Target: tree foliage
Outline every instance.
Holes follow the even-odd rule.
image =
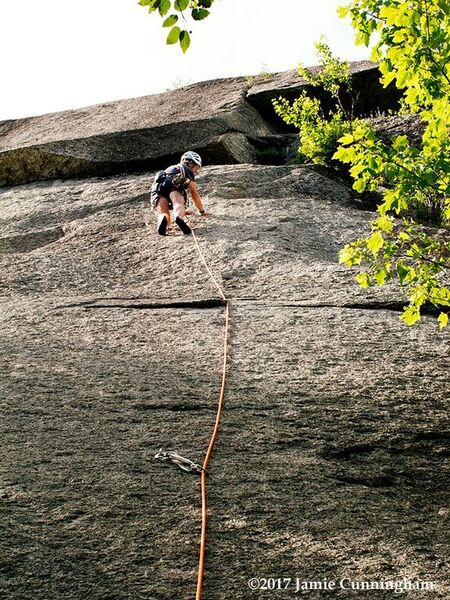
[[[300,64],[297,68],[299,75],[314,87],[320,87],[331,94],[331,96],[337,101],[337,106],[348,120],[352,120],[354,99],[352,91],[352,85],[348,62],[340,60],[332,54],[330,47],[323,38],[315,44],[316,52],[319,59],[319,63],[322,67],[318,72],[314,72]],[[341,97],[343,91],[349,93],[352,98],[352,105],[350,111],[345,107]]]
[[[419,114],[426,125],[420,148],[412,146],[405,136],[398,136],[390,146],[377,139],[372,129],[363,123],[339,140],[341,145],[333,157],[351,165],[350,170],[357,191],[382,189],[383,201],[378,208],[380,217],[372,223],[372,232],[369,236],[346,245],[340,255],[340,261],[347,266],[365,265],[367,269],[356,276],[362,286],[380,285],[395,278],[405,290],[409,303],[401,317],[408,326],[418,321],[425,305],[432,304],[439,310],[438,322],[441,328],[447,325],[450,306],[450,241],[449,237],[450,215],[450,6],[447,0],[355,0],[352,4],[339,10],[342,16],[349,14],[357,33],[356,42],[368,45],[373,34],[377,33],[378,41],[372,52],[372,59],[380,62],[381,80],[386,87],[393,80],[397,87],[404,90],[404,109]],[[417,206],[440,229],[420,225],[407,216]]]
[[[342,167],[338,161],[333,160],[333,156],[338,146],[338,140],[345,134],[353,131],[353,105],[354,101],[348,63],[341,61],[333,56],[329,46],[322,40],[315,44],[321,67],[318,72],[313,72],[302,65],[298,65],[298,72],[312,87],[319,87],[330,93],[336,107],[329,114],[325,114],[319,99],[310,97],[305,91],[292,103],[282,97],[272,102],[276,112],[287,124],[293,124],[300,132],[299,158],[301,162],[309,160],[316,164],[332,166],[338,170]],[[353,99],[350,109],[346,108],[341,96],[344,91]]]
[[[211,6],[215,0],[139,0],[139,5],[147,7],[150,13],[158,11],[159,15],[164,19],[162,25],[164,27],[170,28],[166,41],[167,44],[174,44],[179,43],[183,53],[187,50],[191,42],[189,26],[192,21],[200,21],[209,16]],[[182,27],[178,26],[182,23]]]

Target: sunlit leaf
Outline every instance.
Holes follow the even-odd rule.
[[[173,44],[177,43],[180,37],[181,30],[178,26],[174,26],[170,31],[167,37],[166,43],[169,44]]]
[[[382,247],[384,243],[384,240],[382,235],[379,231],[376,231],[368,238],[367,243],[367,247],[375,256],[378,252]]]
[[[441,330],[448,325],[448,322],[449,318],[447,313],[441,312],[437,320],[439,324]]]
[[[163,27],[172,27],[178,20],[178,16],[176,15],[170,15],[163,23]]]
[[[183,52],[186,52],[190,44],[190,36],[188,31],[184,30],[185,31],[181,31],[179,39],[181,48]]]
[[[159,7],[159,12],[161,16],[165,16],[170,9],[171,7],[171,0],[160,0]]]
[[[410,326],[417,322],[420,318],[420,313],[418,308],[414,306],[410,306],[405,309],[401,316],[401,318],[404,322],[406,325]]]
[[[189,0],[175,0],[174,7],[177,11],[183,11],[187,8],[189,4]]]

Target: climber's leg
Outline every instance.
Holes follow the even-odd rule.
[[[157,202],[157,207],[160,214],[158,218],[157,230],[158,234],[162,235],[166,235],[167,226],[170,222],[170,216],[169,201],[164,197],[160,196]]]
[[[191,230],[188,224],[184,221],[185,213],[185,198],[181,192],[175,190],[170,193],[170,198],[173,204],[174,219],[177,225],[179,226],[183,233],[187,235],[191,233]]]

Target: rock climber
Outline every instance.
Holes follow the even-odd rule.
[[[188,191],[196,208],[203,217],[209,215],[205,210],[196,185],[195,178],[202,168],[202,160],[199,154],[193,151],[187,151],[181,156],[180,163],[169,167],[164,171],[159,171],[156,175],[151,191],[151,200],[153,208],[158,209],[159,213],[157,225],[157,234],[166,236],[167,228],[171,221],[170,210],[173,209],[174,221],[185,235],[191,234],[191,228],[184,219],[188,202]]]

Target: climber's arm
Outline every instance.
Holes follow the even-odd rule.
[[[198,192],[197,186],[195,182],[196,181],[191,181],[189,188],[188,188],[194,204],[202,216],[207,216],[209,213],[206,212],[204,208],[203,203]]]

